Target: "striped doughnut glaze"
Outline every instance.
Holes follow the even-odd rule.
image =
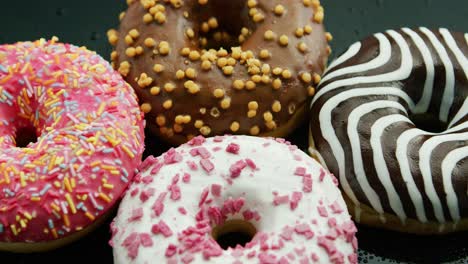
[[[393,228],[410,232],[419,232],[405,229],[408,222],[434,227],[430,232],[447,232],[468,228],[464,221],[468,218],[468,125],[468,84],[468,34],[452,32],[445,29],[431,30],[426,28],[412,29],[404,28],[378,33],[353,45],[344,54],[331,64],[318,87],[316,95],[311,104],[311,152],[314,145],[331,172],[337,176],[347,197],[355,209],[353,213],[357,221],[370,222],[360,218],[362,207],[369,208],[377,217],[380,226],[391,228],[385,224],[389,216],[399,220],[400,228]],[[420,115],[431,116],[447,126],[442,132],[429,132],[417,127],[411,118]]]

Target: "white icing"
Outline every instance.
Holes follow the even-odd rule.
[[[425,132],[419,129],[415,128],[406,131],[401,134],[398,139],[396,145],[396,155],[400,169],[401,174],[404,181],[408,190],[409,195],[416,210],[416,215],[419,221],[426,223],[428,220],[424,209],[422,196],[413,178],[408,159],[409,157],[407,152],[410,141],[419,136],[426,135],[430,135],[430,133]]]
[[[364,163],[362,159],[361,144],[359,134],[358,126],[363,116],[372,112],[378,109],[387,108],[394,108],[406,112],[405,108],[397,102],[385,100],[378,101],[375,101],[363,104],[353,109],[348,118],[348,122],[347,131],[350,142],[352,153],[354,170],[355,176],[364,193],[374,210],[383,215],[384,211],[379,196],[372,187],[367,179],[365,170],[364,169]]]
[[[452,119],[448,126],[448,128],[450,128],[456,123],[463,118],[468,114],[468,99],[467,97],[464,101],[463,105],[461,107],[454,117]]]
[[[412,113],[424,113],[428,111],[431,100],[434,84],[435,73],[434,64],[431,53],[429,49],[424,41],[417,33],[412,30],[407,28],[401,29],[407,34],[408,34],[415,44],[415,45],[421,53],[425,65],[426,71],[426,79],[424,83],[424,87],[422,95],[420,100],[412,110]]]
[[[446,29],[440,29],[440,32],[448,46],[455,56],[455,57],[463,70],[465,74],[465,76],[468,82],[468,60],[461,50],[457,45],[451,33]]]
[[[391,180],[391,176],[389,171],[387,165],[382,147],[383,147],[381,142],[383,134],[386,128],[396,123],[403,122],[411,123],[411,121],[406,117],[397,113],[392,115],[386,116],[379,119],[375,122],[371,128],[371,136],[370,141],[373,152],[373,159],[378,177],[385,189],[387,194],[390,206],[403,223],[405,222],[407,217],[402,203],[398,193],[393,184]]]
[[[318,163],[301,151],[270,139],[242,136],[224,138],[223,142],[216,142],[210,138],[202,146],[211,152],[210,161],[214,164],[214,168],[209,174],[200,167],[195,171],[190,170],[187,165],[188,160],[200,164],[201,157],[188,154],[192,147],[186,144],[176,149],[183,157],[182,162],[163,166],[157,175],[151,175],[152,166],[142,173],[142,177],[151,176],[155,179],[149,183],[133,183],[123,200],[114,223],[119,230],[112,239],[114,246],[114,263],[166,263],[165,251],[169,244],[180,245],[177,234],[196,224],[195,215],[199,209],[199,200],[204,189],[216,184],[222,185],[221,197],[209,196],[214,199],[210,206],[222,206],[226,199],[244,197],[246,202],[243,208],[257,211],[262,217],[259,222],[251,221],[258,231],[269,234],[268,243],[278,241],[280,233],[285,226],[294,226],[298,223],[310,223],[312,219],[317,219],[317,225],[311,225],[315,237],[308,240],[303,236],[293,235],[293,242],[285,242],[284,247],[270,252],[278,256],[283,256],[299,248],[305,248],[304,256],[310,256],[312,252],[318,254],[321,263],[329,262],[328,255],[325,250],[317,245],[317,238],[329,232],[328,218],[320,217],[317,208],[321,199],[325,204],[337,202],[344,212],[339,214],[332,214],[339,224],[350,221],[350,217],[346,210],[346,205],[338,189],[334,184],[331,176],[327,174],[323,181],[319,180],[322,168]],[[136,259],[130,259],[121,243],[133,232],[148,233],[154,223],[158,223],[162,218],[175,234],[166,238],[161,235],[151,235],[154,243],[151,247],[139,247]],[[274,190],[280,195],[288,195],[295,191],[301,191],[303,187],[302,178],[294,174],[297,167],[305,167],[312,177],[313,183],[312,192],[304,194],[295,211],[290,209],[289,204],[273,206]],[[191,173],[190,183],[178,182],[182,196],[177,202],[166,196],[164,210],[160,216],[156,217],[151,208],[160,193],[166,191],[176,173]],[[193,263],[232,263],[236,260],[246,263],[258,263],[258,258],[247,259],[247,253],[252,251],[261,252],[260,245],[256,245],[251,249],[246,249],[244,255],[236,258],[232,249],[224,250],[221,256],[204,259],[201,253],[195,252]],[[230,166],[236,162],[248,158],[254,162],[258,170],[246,167],[237,178],[232,179],[231,186],[227,181],[230,177]],[[353,246],[339,236],[334,243],[343,254],[345,263],[349,263],[347,256],[354,253]],[[157,192],[144,203],[140,202],[139,195],[133,197],[129,194],[137,187],[140,191],[155,188]],[[132,209],[143,208],[143,216],[139,221],[128,222]],[[240,150],[238,154],[227,153],[226,148],[231,143],[240,144]],[[182,215],[178,210],[179,206],[187,209],[187,215]],[[241,217],[236,214],[233,219]],[[213,151],[216,146],[219,150]]]
[[[441,202],[436,192],[434,184],[432,178],[431,163],[435,161],[431,159],[432,152],[437,148],[438,144],[439,145],[446,142],[460,140],[468,140],[468,133],[457,133],[442,135],[436,135],[425,141],[421,147],[419,151],[420,159],[420,169],[422,177],[424,184],[425,192],[430,200],[433,206],[436,218],[440,223],[445,222],[445,219]],[[458,211],[458,203],[454,203],[456,204],[451,204],[452,207],[456,207]],[[468,153],[465,153],[465,157],[468,154]],[[450,185],[452,184],[450,180]],[[453,189],[453,186],[450,188]],[[446,157],[444,160],[448,158]]]
[[[461,219],[460,215],[460,211],[458,205],[458,199],[456,195],[452,180],[452,172],[455,168],[458,162],[466,158],[468,153],[468,146],[456,149],[449,152],[442,162],[442,174],[444,190],[446,195],[446,201],[448,205],[450,214],[453,219],[457,222]]]
[[[357,42],[352,45],[349,48],[345,53],[335,60],[329,65],[327,69],[324,73],[325,74],[329,71],[331,70],[338,65],[344,62],[353,57],[358,53],[361,48],[362,45],[361,42]]]
[[[407,102],[410,107],[414,106],[414,104],[409,96],[400,89],[389,87],[373,87],[371,88],[357,88],[342,92],[329,99],[322,107],[319,114],[319,119],[321,126],[322,134],[324,138],[330,145],[333,154],[337,162],[339,170],[339,175],[338,175],[342,188],[354,204],[358,205],[359,202],[350,186],[345,174],[345,157],[343,147],[340,143],[332,123],[332,111],[341,103],[354,97],[374,95],[392,95],[400,98]]]
[[[449,112],[452,105],[454,99],[455,81],[455,77],[453,65],[447,52],[445,48],[441,42],[437,38],[432,31],[426,28],[420,28],[421,32],[427,36],[434,47],[443,64],[445,68],[445,86],[440,109],[439,118],[441,121],[446,122],[448,121]]]
[[[311,104],[313,105],[318,99],[326,93],[338,88],[346,86],[350,86],[359,84],[376,83],[390,82],[407,79],[410,75],[412,70],[413,63],[413,59],[408,45],[401,35],[395,31],[391,30],[387,32],[395,41],[399,46],[401,50],[401,55],[402,59],[400,67],[395,71],[377,75],[373,76],[362,76],[346,79],[336,81],[331,83],[326,86],[322,87],[316,94]],[[381,52],[391,54],[391,50],[382,50]],[[384,59],[387,56],[383,56]]]
[[[375,69],[380,67],[388,63],[391,58],[391,52],[380,52],[377,57],[372,60],[358,65],[354,65],[334,71],[324,76],[321,82],[325,82],[331,79],[351,73],[364,72],[368,70]],[[386,38],[384,34],[380,33],[375,34],[375,38],[379,41],[379,51],[391,50],[391,46],[390,41]]]

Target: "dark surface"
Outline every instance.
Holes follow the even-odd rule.
[[[75,1],[53,0],[41,0],[9,1],[1,0],[0,33],[0,43],[11,43],[22,40],[32,40],[42,37],[49,38],[55,35],[59,37],[61,41],[86,46],[107,58],[110,51],[106,38],[106,30],[118,25],[117,15],[125,8],[125,0],[85,0]],[[335,35],[332,45],[334,51],[333,57],[342,52],[351,44],[359,39],[376,32],[391,28],[423,26],[432,27],[446,27],[450,29],[464,32],[468,32],[468,1],[464,0],[405,0],[321,0],[326,9],[326,28]],[[358,239],[360,247],[359,258],[361,263],[439,263],[443,262],[460,263],[468,263],[468,232],[445,236],[416,236],[359,227]],[[61,249],[47,253],[24,255],[5,253],[0,253],[0,263],[105,263],[112,263],[112,251],[108,244],[109,236],[108,223],[80,241]],[[305,150],[307,144],[307,128],[304,126],[291,136],[290,140]],[[147,152],[156,155],[168,149],[157,142],[147,142]]]

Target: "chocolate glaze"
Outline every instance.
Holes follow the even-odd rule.
[[[119,31],[109,31],[110,42],[116,45],[115,51],[112,55],[115,68],[121,72],[135,89],[146,112],[147,124],[153,133],[172,143],[181,143],[198,134],[209,136],[227,133],[261,135],[278,131],[307,105],[309,95],[314,93],[314,81],[301,81],[301,74],[308,73],[318,81],[323,71],[330,51],[322,22],[323,10],[318,1],[277,1],[262,0],[252,1],[233,1],[211,0],[202,6],[198,1],[183,1],[181,6],[176,8],[169,3],[161,3],[164,7],[165,23],[152,22],[148,23],[143,22],[144,15],[151,11],[138,1],[131,4],[122,19]],[[210,70],[201,69],[202,60],[193,60],[181,55],[181,51],[187,47],[202,54],[204,48],[238,44],[237,35],[228,41],[214,41],[212,36],[216,29],[204,34],[202,23],[213,17],[217,18],[218,29],[233,34],[239,34],[243,26],[249,30],[249,34],[244,36],[245,40],[240,44],[243,52],[251,51],[255,58],[259,59],[261,50],[269,50],[270,58],[260,60],[262,66],[268,63],[270,70],[265,76],[270,79],[256,84],[256,89],[248,90],[247,85],[242,89],[233,89],[234,81],[239,80],[245,83],[254,76],[248,73],[247,63],[237,59],[231,75],[224,74],[223,69],[217,66],[217,59],[213,59]],[[195,94],[190,94],[184,85],[188,78],[176,79],[176,72],[180,70],[184,71],[189,68],[195,69],[198,75],[192,80],[201,89]],[[153,80],[146,88],[141,88],[138,82],[142,73],[146,73]],[[161,41],[169,42],[170,54],[164,55],[158,52],[158,46]],[[290,71],[292,77],[287,79],[272,73],[275,67]],[[126,55],[127,47],[143,47],[142,55],[132,56]],[[248,102],[258,102],[256,116],[248,117]],[[139,34],[130,45],[125,41],[125,37],[135,28]],[[190,121],[182,124],[176,124],[175,120],[178,115],[189,117]],[[306,26],[312,31],[299,37],[294,34],[298,28],[303,30]],[[144,46],[147,38],[155,39],[156,49]],[[265,40],[264,34],[268,30],[274,31],[275,36],[273,40]],[[156,64],[164,65],[165,71],[156,74],[152,68]],[[171,92],[165,91],[163,87],[169,81],[176,88]],[[288,37],[288,46],[279,43],[281,34]],[[277,78],[281,81],[281,86],[274,90],[272,81]],[[221,89],[225,94],[217,98],[213,95],[215,89]],[[166,110],[162,104],[168,100],[172,100],[172,107]],[[158,95],[151,94],[151,87],[161,87]],[[230,105],[224,109],[221,105],[223,99],[230,100]],[[300,51],[298,47],[301,42],[307,46],[307,51]],[[224,47],[229,53],[225,58],[234,57],[229,46]],[[121,66],[123,62],[128,62],[130,66],[128,72]],[[189,39],[187,32],[189,28],[193,29],[194,37]],[[286,136],[285,132],[291,132],[297,124],[277,136]],[[264,17],[255,23],[255,12]],[[277,103],[274,112],[272,104],[276,101],[280,103],[280,111]],[[275,8],[282,9],[281,15],[275,14]],[[206,47],[199,43],[206,37]],[[233,122],[237,122],[239,127],[233,126]],[[158,116],[160,123],[155,122]]]
[[[468,217],[468,127],[467,97],[468,93],[468,34],[422,28],[418,29],[404,29],[377,34],[355,44],[334,63],[324,76],[311,105],[310,126],[315,145],[332,172],[339,177],[342,187],[358,208],[360,203],[370,206],[379,214],[388,213],[399,216],[403,222],[408,218],[417,219],[422,222],[455,222]],[[410,117],[421,113],[448,125],[447,130],[431,134],[421,130],[415,132],[415,126]],[[372,147],[371,136],[378,137],[381,151]],[[353,111],[362,111],[360,115],[352,116],[360,120],[352,120],[350,116]],[[406,145],[402,145],[404,136],[413,132]],[[444,183],[442,167],[447,166],[446,179]],[[429,155],[429,163],[424,163],[422,155]],[[409,171],[405,170],[405,165],[399,161],[408,161]],[[356,130],[347,126],[358,121]],[[386,166],[376,165],[382,157]],[[360,146],[360,150],[352,147],[352,142]],[[406,147],[407,151],[401,152],[398,160],[398,151]],[[395,102],[387,107],[377,105]],[[377,135],[379,124],[383,132]],[[386,172],[390,177],[389,181],[385,181]],[[430,146],[421,152],[423,145]],[[334,101],[341,102],[332,107]],[[342,158],[337,154],[342,150]],[[427,167],[428,173],[422,173]],[[385,118],[388,122],[383,126]],[[448,169],[450,163],[455,164]],[[421,208],[418,215],[417,207]],[[432,67],[435,73],[430,73]],[[448,106],[448,111],[442,110]],[[339,99],[346,96],[346,100]]]

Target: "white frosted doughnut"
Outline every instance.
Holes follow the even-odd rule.
[[[112,226],[113,236],[110,242],[114,249],[114,263],[221,263],[316,263],[357,263],[357,241],[355,236],[356,228],[349,215],[344,201],[337,187],[337,180],[315,161],[296,147],[283,140],[240,136],[225,136],[206,139],[198,137],[176,149],[172,149],[158,158],[149,157],[144,163],[139,174],[125,196]],[[247,233],[254,237],[246,245],[222,249],[213,236],[219,237],[228,232]]]

